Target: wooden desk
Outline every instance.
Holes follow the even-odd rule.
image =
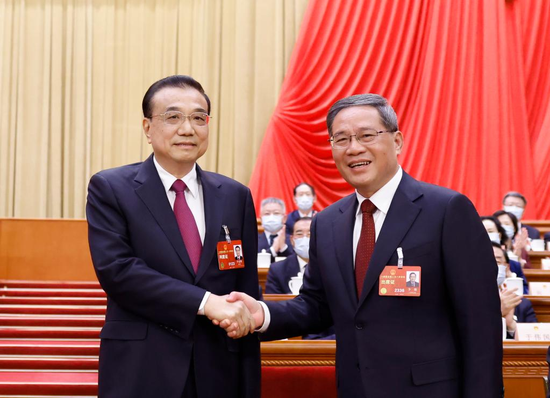
[[[550,270],[532,269],[527,269],[527,268],[523,270],[525,277],[526,277],[528,282],[546,282],[550,283]]]
[[[530,261],[531,259],[531,264],[533,269],[541,269],[541,260],[544,258],[550,258],[550,252],[548,251],[538,251],[540,252],[534,251],[530,251],[528,252],[529,256]]]
[[[548,365],[546,361],[546,355],[549,343],[521,342],[511,341],[503,343],[503,375],[506,394],[506,398],[544,398],[545,387],[544,376],[548,376]],[[335,359],[336,345],[335,341],[288,341],[262,342],[262,367],[279,367],[283,366],[300,367],[310,367],[335,366]]]

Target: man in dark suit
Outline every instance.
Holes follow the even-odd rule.
[[[286,218],[286,207],[283,200],[272,197],[262,200],[260,208],[262,224],[264,231],[258,234],[258,254],[264,250],[271,254],[271,262],[273,263],[276,257],[287,257],[294,253],[289,236],[286,232],[284,225]]]
[[[398,127],[395,112],[382,96],[367,94],[342,99],[331,107],[327,119],[333,157],[341,176],[356,189],[355,193],[335,203],[316,215],[311,226],[310,258],[300,295],[290,301],[260,303],[241,293],[233,292],[227,300],[245,300],[265,338],[276,339],[303,334],[324,328],[334,322],[337,343],[336,368],[339,397],[381,398],[386,397],[479,397],[490,398],[502,396],[502,326],[498,291],[496,281],[497,269],[488,236],[471,202],[459,193],[415,180],[402,170],[397,160],[403,146],[403,136]],[[415,293],[397,287],[407,270],[419,271],[420,289]]]
[[[411,272],[409,276],[409,281],[407,281],[406,286],[409,287],[419,287],[419,282],[416,282],[416,274],[413,272]]]
[[[536,228],[525,224],[521,224],[521,220],[523,216],[527,202],[526,198],[519,192],[512,191],[505,194],[503,201],[503,210],[510,213],[514,214],[518,221],[518,229],[520,232],[522,227],[526,228],[528,235],[530,239],[540,239],[540,231]]]
[[[88,192],[87,213],[90,249],[97,276],[108,297],[106,321],[102,330],[99,363],[99,396],[103,398],[145,398],[260,397],[260,365],[258,336],[251,334],[238,341],[229,338],[225,331],[211,323],[226,319],[242,336],[256,328],[246,306],[229,307],[223,295],[242,289],[252,296],[258,297],[257,254],[257,228],[253,201],[248,188],[222,175],[204,171],[195,163],[207,150],[210,102],[201,85],[191,77],[178,75],[165,78],[153,84],[143,98],[143,126],[148,142],[152,145],[153,155],[143,162],[102,171],[92,177]],[[227,239],[243,247],[244,267],[231,268],[218,260],[217,245],[227,245]]]

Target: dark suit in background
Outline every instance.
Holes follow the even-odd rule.
[[[522,227],[526,228],[528,233],[528,237],[531,239],[540,239],[540,231],[536,228],[525,224],[521,224],[522,226]]]
[[[263,249],[265,249],[267,253],[271,253],[271,262],[273,263],[275,260],[275,258],[271,252],[270,248],[271,246],[264,232],[260,232],[262,233],[258,233],[258,253],[262,252]],[[277,256],[286,257],[291,256],[294,252],[290,239],[289,235],[287,233],[285,236],[285,242],[288,246],[286,250],[277,253]]]

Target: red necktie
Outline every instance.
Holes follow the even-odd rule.
[[[176,198],[174,204],[174,211],[181,235],[196,274],[199,265],[202,248],[202,244],[199,232],[193,215],[186,201],[184,192],[187,187],[185,183],[181,180],[176,180],[170,189],[176,192]]]
[[[375,205],[370,200],[366,199],[361,203],[362,219],[362,228],[356,252],[355,265],[355,274],[358,299],[361,295],[363,284],[371,257],[374,250],[375,242],[375,227],[373,214],[377,209]]]

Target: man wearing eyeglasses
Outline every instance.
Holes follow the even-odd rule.
[[[398,160],[404,141],[394,110],[382,96],[367,93],[338,100],[329,110],[327,123],[333,157],[341,176],[357,190],[316,215],[312,223],[308,265],[300,295],[291,301],[260,303],[244,294],[232,293],[228,300],[244,299],[264,334],[261,339],[278,339],[307,333],[334,323],[337,343],[336,370],[339,397],[383,398],[406,397],[502,397],[502,366],[501,319],[497,285],[494,281],[497,269],[488,236],[471,202],[459,193],[415,180],[401,169]],[[406,272],[416,272],[419,286],[414,288],[406,286]]]
[[[234,290],[242,290],[253,297],[258,297],[257,254],[257,226],[253,201],[248,188],[222,175],[203,171],[195,162],[207,151],[210,116],[210,101],[199,82],[188,76],[176,75],[159,80],[148,89],[143,100],[143,130],[154,153],[144,162],[102,171],[92,177],[89,185],[87,209],[90,249],[97,276],[108,297],[106,321],[102,330],[99,363],[99,396],[104,398],[137,397],[190,398],[213,397],[260,397],[260,362],[258,337],[251,334],[239,340],[231,339],[215,322],[225,319],[241,336],[255,330],[254,320],[243,303],[228,303],[223,296]],[[239,247],[239,259],[230,263],[234,247]]]

